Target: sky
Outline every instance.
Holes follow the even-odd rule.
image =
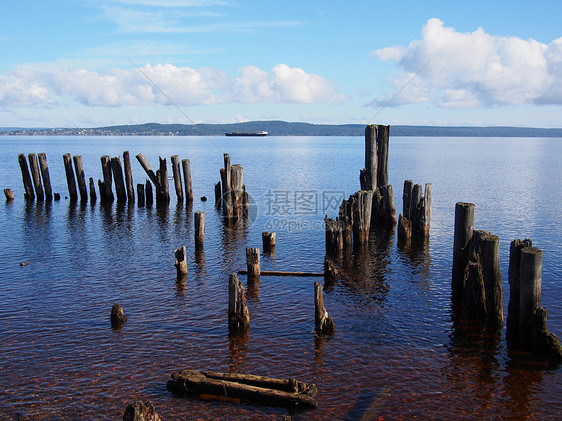
[[[0,127],[92,127],[153,122],[164,123],[229,123],[256,120],[278,120],[330,124],[376,124],[562,127],[562,1],[474,0],[469,2],[404,0],[339,1],[171,0],[4,0],[0,6]]]

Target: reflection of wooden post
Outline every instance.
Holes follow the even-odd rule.
[[[178,155],[172,155],[171,159],[173,174],[174,184],[178,203],[183,201],[183,191],[181,178],[180,167],[180,161]]]
[[[460,202],[456,204],[455,213],[454,235],[453,256],[452,279],[451,287],[453,300],[457,300],[462,298],[464,272],[469,260],[470,242],[473,234],[474,224],[474,215],[475,205],[471,203],[464,203]]]
[[[315,331],[320,334],[333,334],[335,331],[335,325],[332,318],[328,314],[324,306],[323,297],[323,289],[319,282],[315,282],[314,287],[315,321]]]
[[[14,195],[12,190],[8,188],[3,190],[6,198],[6,202],[12,202],[14,199]]]
[[[192,203],[193,201],[192,182],[190,164],[190,159],[182,159],[182,168],[184,177],[185,189],[185,195],[186,203]]]
[[[264,252],[269,253],[270,253],[275,250],[276,244],[276,233],[274,232],[270,233],[266,232],[262,232],[262,245]]]
[[[69,194],[71,201],[76,201],[78,197],[76,186],[76,183],[72,166],[72,162],[70,154],[63,154],[63,158],[66,176]]]
[[[205,221],[205,212],[195,212],[194,216],[195,234],[195,243],[196,247],[201,247],[204,243]]]
[[[83,203],[87,202],[88,193],[87,190],[86,182],[83,165],[82,158],[81,156],[73,156],[74,167],[78,184],[80,195],[80,199]]]
[[[140,207],[144,207],[145,205],[145,198],[144,185],[139,183],[137,185],[137,190],[138,206]]]
[[[46,155],[45,153],[39,153],[38,156],[39,163],[44,190],[46,200],[52,200],[53,195],[51,185]]]
[[[184,245],[180,248],[175,248],[175,266],[177,270],[177,280],[181,280],[185,278],[188,274],[186,249]]]
[[[260,248],[254,248],[246,247],[247,273],[247,277],[248,283],[251,283],[260,280]]]
[[[128,200],[131,203],[135,201],[135,194],[134,190],[132,173],[130,160],[130,156],[129,151],[123,151],[123,161],[125,176],[126,187]]]
[[[229,278],[229,304],[228,313],[229,327],[236,329],[244,328],[249,326],[250,318],[248,309],[246,304],[245,291],[244,285],[238,279],[237,274],[231,274]]]
[[[525,349],[530,349],[533,337],[533,317],[536,310],[540,307],[541,301],[542,267],[542,250],[532,246],[521,249],[520,274],[520,301],[519,324],[519,346]]]
[[[36,154],[31,153],[28,155],[29,159],[29,164],[31,172],[33,183],[35,189],[36,195],[38,201],[43,201],[44,199],[43,186],[42,188],[40,173]]]
[[[22,179],[24,186],[25,193],[24,197],[28,200],[34,200],[35,196],[33,189],[31,178],[28,167],[27,162],[26,156],[22,153],[18,155],[18,160],[22,174]]]

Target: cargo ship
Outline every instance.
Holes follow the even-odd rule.
[[[225,136],[254,136],[261,137],[268,136],[268,133],[269,132],[261,130],[263,131],[255,132],[227,132],[226,131]]]

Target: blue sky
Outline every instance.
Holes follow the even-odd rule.
[[[0,127],[87,127],[120,124],[190,122],[220,123],[273,119],[319,123],[369,123],[431,125],[506,125],[562,128],[562,2],[556,1],[411,1],[302,1],[264,2],[245,0],[23,0],[1,4]]]

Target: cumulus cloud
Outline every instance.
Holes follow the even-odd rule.
[[[383,61],[395,61],[401,70],[391,81],[394,91],[403,88],[403,90],[390,105],[418,102],[424,95],[419,95],[415,90],[431,94],[423,100],[431,101],[443,107],[467,107],[480,105],[493,106],[531,103],[540,104],[562,104],[562,38],[556,39],[547,45],[532,39],[526,40],[516,37],[505,37],[488,34],[482,28],[466,33],[457,32],[454,28],[446,27],[441,20],[434,18],[427,21],[422,30],[421,39],[412,41],[408,46],[400,46],[381,48],[371,54]],[[390,99],[390,95],[374,101],[369,105],[379,105]]]
[[[36,71],[17,71],[7,75],[0,75],[0,107],[50,107],[59,102],[75,101],[87,106],[117,107],[131,105],[140,106],[153,105],[210,105],[220,103],[295,103],[340,102],[345,98],[336,92],[333,84],[321,76],[305,72],[303,69],[280,64],[268,72],[253,66],[243,67],[237,77],[233,77],[220,70],[213,68],[194,69],[189,67],[178,67],[171,64],[147,65],[138,69],[115,69],[105,72],[96,72],[84,70],[63,71],[59,70],[44,72]]]

